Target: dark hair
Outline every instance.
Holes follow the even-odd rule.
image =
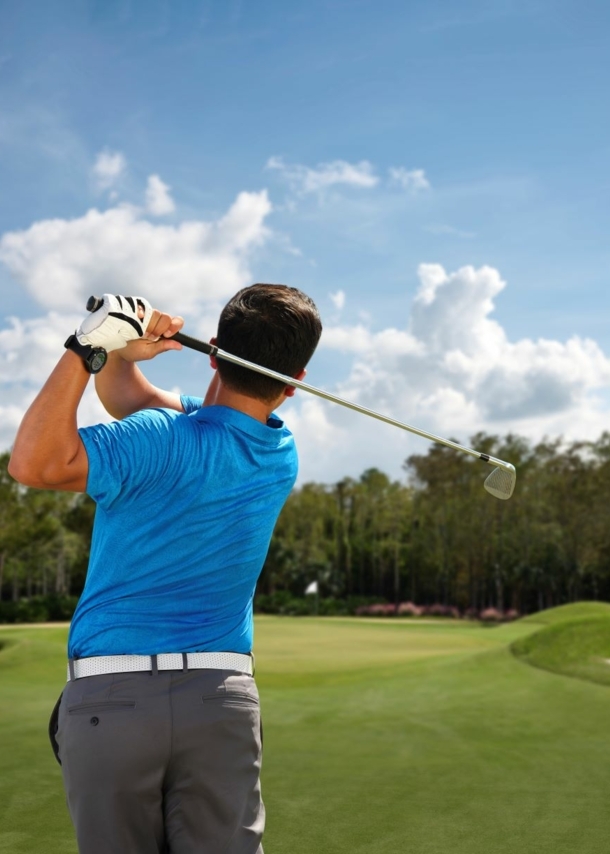
[[[220,315],[217,338],[218,347],[227,352],[292,377],[304,369],[316,348],[323,327],[314,301],[298,289],[279,284],[255,284],[241,290],[227,303]],[[218,370],[223,383],[231,389],[266,402],[273,402],[282,392],[286,384],[218,358]]]

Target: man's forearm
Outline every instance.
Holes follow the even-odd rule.
[[[121,357],[120,351],[114,351],[108,354],[108,360],[104,368],[95,378],[96,391],[104,407],[114,418],[121,419],[143,409],[155,407],[171,408],[182,412],[182,407],[179,395],[159,389],[149,382],[140,370],[135,362],[127,361]]]
[[[88,462],[85,450],[77,431],[77,409],[90,377],[80,357],[69,350],[62,357],[41,390],[28,409],[19,427],[11,455],[8,470],[12,477],[26,485],[44,488],[58,488],[85,491]]]

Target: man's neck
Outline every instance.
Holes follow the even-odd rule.
[[[216,382],[211,394],[206,395],[204,402],[204,406],[216,405],[225,406],[244,413],[266,425],[269,416],[274,410],[282,402],[283,398],[270,404],[237,392],[225,387],[221,382]]]

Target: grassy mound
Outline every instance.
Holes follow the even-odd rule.
[[[524,624],[538,624],[551,625],[579,618],[610,616],[610,604],[604,602],[594,601],[583,601],[552,608],[541,611],[524,618],[520,622]]]
[[[551,622],[546,628],[515,641],[511,647],[512,652],[530,665],[564,675],[610,685],[610,615],[585,617],[557,622]],[[609,613],[610,607],[606,606]]]

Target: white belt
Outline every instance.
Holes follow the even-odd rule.
[[[231,670],[253,675],[254,671],[254,660],[252,655],[226,652],[197,652],[193,653],[177,653],[159,654],[155,656],[137,655],[123,655],[101,656],[70,660],[68,664],[68,681],[90,676],[116,673],[135,672],[149,672],[173,670],[212,669]]]

